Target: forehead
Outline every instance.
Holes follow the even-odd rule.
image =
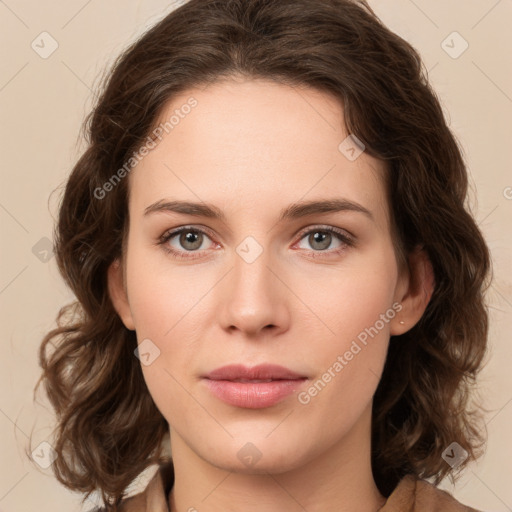
[[[339,145],[348,137],[344,124],[342,103],[334,96],[312,88],[294,87],[266,80],[242,80],[228,79],[211,84],[207,87],[190,89],[176,96],[165,105],[155,126],[167,127],[157,145],[134,169],[130,176],[130,206],[141,212],[147,205],[165,197],[206,201],[217,205],[224,210],[261,212],[279,204],[279,210],[284,203],[343,196],[372,207],[387,218],[383,163],[363,152],[357,159],[351,160]]]

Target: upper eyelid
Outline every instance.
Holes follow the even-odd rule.
[[[319,231],[325,230],[329,232],[333,232],[334,234],[345,235],[350,238],[356,238],[353,234],[346,229],[328,225],[316,224],[317,225],[312,225],[302,229],[294,236],[298,236],[309,232],[316,229]]]
[[[182,226],[174,228],[167,230],[161,235],[161,239],[174,237],[182,232],[191,231],[197,231],[207,235],[211,238],[215,238],[212,234],[213,232],[207,228],[202,226],[203,227],[198,227],[191,225],[185,225],[187,226]]]

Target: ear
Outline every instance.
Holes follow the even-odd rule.
[[[435,286],[435,281],[434,274],[430,260],[426,252],[423,248],[418,246],[414,250],[408,257],[408,268],[404,270],[400,280],[395,299],[402,307],[391,322],[391,335],[400,335],[410,330],[421,318],[432,296]]]
[[[129,304],[123,274],[123,268],[118,258],[109,266],[108,273],[108,288],[110,297],[114,307],[126,328],[130,330],[135,330],[133,318]]]

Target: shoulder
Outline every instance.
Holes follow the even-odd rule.
[[[424,480],[419,479],[415,481],[417,490],[416,493],[418,510],[422,510],[422,503],[426,505],[430,502],[435,503],[439,509],[448,512],[474,512],[482,512],[477,510],[459,502],[449,493],[436,487],[430,483]]]
[[[425,480],[419,479],[411,475],[407,475],[400,481],[398,485],[389,497],[381,512],[399,512],[404,511],[411,512],[480,512],[475,509],[465,505],[456,500],[453,496],[446,491],[440,489]]]

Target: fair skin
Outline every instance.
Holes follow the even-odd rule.
[[[370,445],[372,399],[383,370],[390,336],[405,333],[421,318],[432,292],[432,270],[423,251],[410,256],[408,266],[399,266],[392,241],[389,208],[385,188],[383,163],[365,153],[352,162],[337,148],[346,137],[341,104],[328,94],[309,88],[296,89],[266,80],[225,80],[175,96],[160,117],[165,120],[192,95],[199,103],[130,173],[129,224],[126,253],[109,270],[109,289],[114,304],[127,329],[135,329],[139,343],[148,338],[160,351],[159,357],[142,369],[151,397],[169,424],[175,481],[169,500],[170,511],[249,512],[318,511],[375,511],[385,503],[371,474]],[[275,405],[254,410],[225,403],[210,392],[201,375],[231,362],[252,366],[262,363],[279,364],[307,377],[299,389]],[[306,402],[299,400],[349,348],[360,333],[374,325],[390,309],[393,313],[366,345],[334,374],[324,388]],[[348,209],[279,220],[281,211],[293,203],[341,199],[364,208],[367,212]],[[165,210],[144,213],[151,204],[178,200],[212,204],[224,214],[224,220]],[[254,237],[263,252],[250,264],[236,250],[247,237]],[[203,230],[203,235],[175,236],[161,245],[157,241],[169,230],[185,226]],[[260,457],[255,464],[247,464],[238,453],[243,448]],[[353,240],[352,245],[321,229],[334,227]],[[180,258],[165,250],[166,246],[189,258]],[[319,232],[324,237],[316,241],[312,234]]]

